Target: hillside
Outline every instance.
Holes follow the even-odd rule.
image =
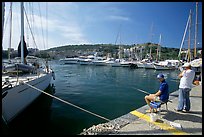
[[[123,54],[122,57],[129,57],[126,55],[124,55],[124,49],[126,49],[130,50],[131,48],[134,50],[133,52],[138,55],[141,56],[140,52],[139,54],[141,47],[142,49],[142,58],[145,58],[148,53],[149,55],[150,49],[151,46],[151,53],[154,61],[155,58],[156,60],[156,56],[158,44],[150,43],[142,43],[144,44],[124,45],[102,44],[86,45],[87,44],[79,45],[68,45],[51,48],[47,50],[41,50],[31,54],[42,58],[56,59],[60,59],[60,58],[77,56],[93,54],[94,52],[98,52],[98,55],[101,56],[107,56],[108,54],[115,58],[118,58],[118,53],[119,51]],[[162,45],[161,49],[160,60],[171,59],[178,59],[179,48],[171,48],[163,47]],[[8,51],[6,50],[5,49],[2,53],[2,58],[8,58]],[[17,51],[13,51],[15,52],[11,53],[11,58],[13,58],[17,56]],[[192,52],[190,53],[193,53],[193,49],[191,50]],[[186,55],[182,54],[183,57]],[[201,57],[202,56],[198,54],[198,56],[200,56]]]
[[[156,56],[157,48],[158,44],[148,43],[143,43],[145,44],[129,45],[122,45],[104,44],[86,45],[69,45],[53,48],[46,50],[47,51],[50,53],[55,53],[55,58],[57,54],[59,56],[69,57],[83,55],[90,54],[93,52],[98,52],[102,55],[100,56],[105,56],[109,53],[110,54],[114,57],[117,57],[117,54],[119,50],[119,46],[121,50],[122,49],[129,49],[135,47],[139,48],[144,47],[142,55],[144,58],[146,54],[149,53],[150,47],[152,47],[152,49],[151,53],[154,59]],[[179,49],[175,48],[173,48],[161,47],[161,60],[168,59],[177,59],[178,53],[179,53]]]

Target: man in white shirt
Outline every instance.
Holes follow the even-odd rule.
[[[192,88],[192,84],[195,76],[195,73],[192,69],[191,71],[191,67],[190,63],[186,63],[183,65],[184,69],[178,76],[178,77],[182,79],[180,79],[179,90],[179,99],[178,106],[176,110],[177,111],[181,111],[186,112],[190,110],[190,103],[189,92],[190,92]]]

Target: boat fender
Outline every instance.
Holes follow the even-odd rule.
[[[52,73],[53,80],[55,80],[55,74],[53,70]]]
[[[2,95],[2,100],[8,93],[8,92],[4,92]]]

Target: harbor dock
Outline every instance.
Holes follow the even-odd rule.
[[[168,102],[167,109],[165,104],[161,106],[161,109],[159,113],[157,111],[156,116],[157,116],[156,121],[151,121],[150,114],[151,113],[146,113],[146,110],[150,108],[146,105],[142,107],[132,111],[127,114],[113,120],[109,122],[97,125],[96,126],[94,125],[88,129],[84,129],[82,133],[79,134],[82,135],[202,135],[202,85],[197,85],[199,86],[194,86],[190,92],[190,94],[191,108],[189,112],[178,112],[173,109],[177,108],[178,102],[178,90],[172,93],[171,92],[169,99],[173,102]]]

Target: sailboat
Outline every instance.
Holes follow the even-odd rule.
[[[116,41],[115,42],[115,46],[119,38],[119,50],[117,54],[118,54],[118,58],[117,58],[110,63],[109,64],[110,66],[115,67],[122,67],[120,61],[121,63],[122,58],[121,60],[121,53],[122,49],[121,44],[121,24],[120,24],[118,33],[117,34]]]
[[[24,5],[22,1],[21,4],[21,41],[19,45],[21,47],[19,47],[21,55],[21,62],[19,63],[13,63],[14,68],[14,72],[13,70],[11,71],[6,69],[2,70],[2,118],[5,123],[8,124],[25,110],[28,106],[42,94],[43,93],[31,87],[34,87],[40,90],[45,90],[49,85],[52,79],[54,79],[54,71],[48,66],[48,62],[43,66],[39,66],[41,65],[39,62],[35,61],[35,66],[29,62],[25,63],[26,53],[27,55],[25,47],[26,48],[24,36]],[[2,11],[4,12],[5,4],[6,3],[2,2]],[[2,13],[3,17],[5,13]],[[2,31],[3,29],[3,24],[2,26]]]
[[[198,2],[196,2],[196,12],[195,29],[195,33],[194,50],[194,59],[192,59],[192,57],[190,49],[191,42],[190,39],[191,41],[190,35],[191,37],[191,31],[192,17],[192,13],[190,9],[190,11],[188,19],[185,30],[181,44],[179,54],[178,56],[180,60],[181,57],[181,52],[186,53],[185,60],[184,58],[183,64],[186,61],[190,63],[192,67],[192,69],[194,69],[196,73],[196,74],[200,74],[202,69],[202,58],[197,58],[197,49],[196,51],[197,39],[198,23],[198,16],[197,18],[198,14],[197,12],[198,10]],[[187,33],[189,34],[188,41],[188,50],[186,51],[181,51],[184,41],[187,30],[187,28],[189,32]],[[180,66],[179,69],[181,71],[183,70],[182,66]]]
[[[196,2],[196,13],[195,28],[195,34],[194,49],[194,59],[190,61],[192,62],[190,62],[192,68],[195,72],[196,76],[196,79],[199,79],[199,76],[202,83],[202,58],[197,58],[197,52],[196,48],[197,44],[197,39],[198,25],[198,2]]]
[[[159,43],[157,47],[156,62],[155,64],[154,62],[154,66],[155,70],[172,70],[177,69],[179,62],[178,60],[168,60],[160,61],[161,47],[161,35],[160,33],[159,42]]]
[[[144,68],[147,69],[154,69],[154,61],[152,61],[152,52],[151,54],[152,51],[152,42],[153,32],[152,34],[153,28],[153,24],[152,22],[151,31],[151,38],[150,42],[151,44],[149,45],[150,47],[150,51],[148,55],[147,53],[147,58],[148,60],[144,62]]]

